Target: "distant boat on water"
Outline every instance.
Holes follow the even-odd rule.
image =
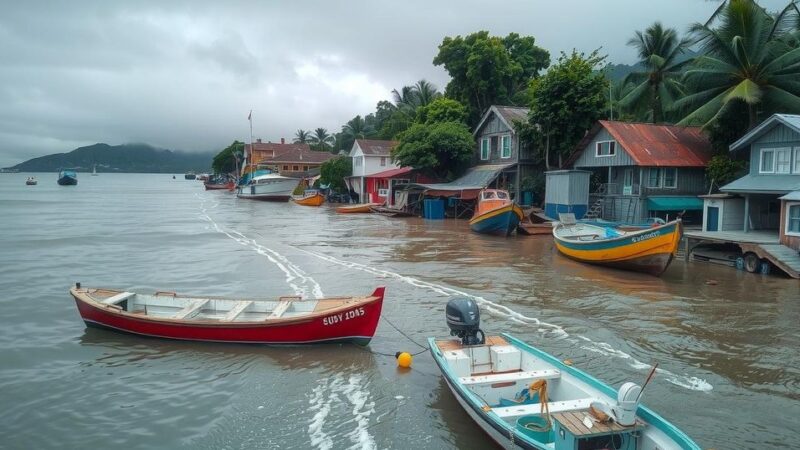
[[[77,185],[78,181],[77,178],[77,174],[74,170],[70,169],[62,169],[59,173],[57,183],[62,186],[71,185]]]
[[[96,169],[96,163],[93,167],[92,176],[96,176],[98,175]]]
[[[37,181],[35,178],[36,177],[28,177],[28,179],[26,181],[26,185],[37,185],[38,182]]]
[[[184,177],[186,181],[187,180],[194,180],[196,179],[196,175],[195,173],[190,171],[190,172],[185,173]]]

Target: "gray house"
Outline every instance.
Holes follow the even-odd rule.
[[[513,198],[524,201],[518,198],[522,180],[531,173],[532,159],[529,151],[521,149],[519,136],[514,123],[527,121],[529,109],[520,107],[493,105],[484,114],[473,133],[477,143],[477,149],[474,159],[475,165],[484,165],[505,166],[500,173],[497,180],[497,187],[509,190]]]
[[[766,259],[794,278],[800,278],[800,259],[797,252],[800,248],[800,115],[774,114],[730,146],[730,151],[734,153],[749,152],[749,174],[719,188],[722,194],[704,196],[704,214],[702,231],[686,232],[688,251],[696,245],[707,242],[737,244],[743,253],[744,268],[751,272],[759,270]]]
[[[702,215],[702,201],[697,196],[707,192],[705,168],[712,154],[710,143],[697,127],[684,127],[611,121],[598,122],[577,145],[575,151],[565,163],[566,168],[592,171],[588,218],[598,217],[606,220],[633,223],[642,222],[652,217],[671,219],[681,212],[686,222],[700,222]]]

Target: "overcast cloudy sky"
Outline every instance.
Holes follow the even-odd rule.
[[[587,52],[601,46],[612,63],[635,63],[634,50],[624,45],[633,32],[659,20],[682,31],[692,22],[704,21],[720,2],[699,0],[654,0],[373,1],[169,1],[145,2],[82,1],[78,2],[3,2],[0,19],[0,168],[34,157],[98,142],[113,144],[144,142],[167,148],[191,151],[218,151],[235,139],[249,140],[247,113],[252,108],[254,135],[269,140],[290,139],[298,128],[324,127],[333,132],[353,116],[371,113],[379,100],[390,98],[390,91],[424,78],[444,89],[449,76],[431,62],[443,38],[484,29],[500,37],[512,32],[532,36],[553,55],[575,48]],[[786,1],[761,1],[769,9],[779,9]]]

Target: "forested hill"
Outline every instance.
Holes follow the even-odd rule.
[[[183,173],[188,171],[203,172],[210,172],[210,164],[214,155],[202,153],[185,153],[156,148],[146,144],[127,144],[112,146],[101,143],[78,148],[68,153],[60,153],[34,158],[12,167],[22,172],[47,172],[56,171],[62,168],[72,168],[81,171],[91,171],[95,163],[99,172],[165,173]]]

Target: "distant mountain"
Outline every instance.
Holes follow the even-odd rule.
[[[619,64],[614,64],[610,63],[603,69],[606,73],[606,76],[610,81],[615,82],[623,80],[628,74],[635,72],[646,72],[646,68],[643,64],[639,63],[633,65]],[[694,58],[700,54],[690,49],[686,49],[682,54],[677,56],[676,60],[679,62]]]
[[[127,144],[112,146],[102,143],[78,148],[68,153],[60,153],[34,158],[12,167],[22,172],[50,172],[57,171],[61,168],[72,168],[81,171],[91,171],[95,163],[99,172],[163,173],[183,173],[188,171],[203,172],[209,172],[213,154],[185,153],[156,148],[146,144]]]

